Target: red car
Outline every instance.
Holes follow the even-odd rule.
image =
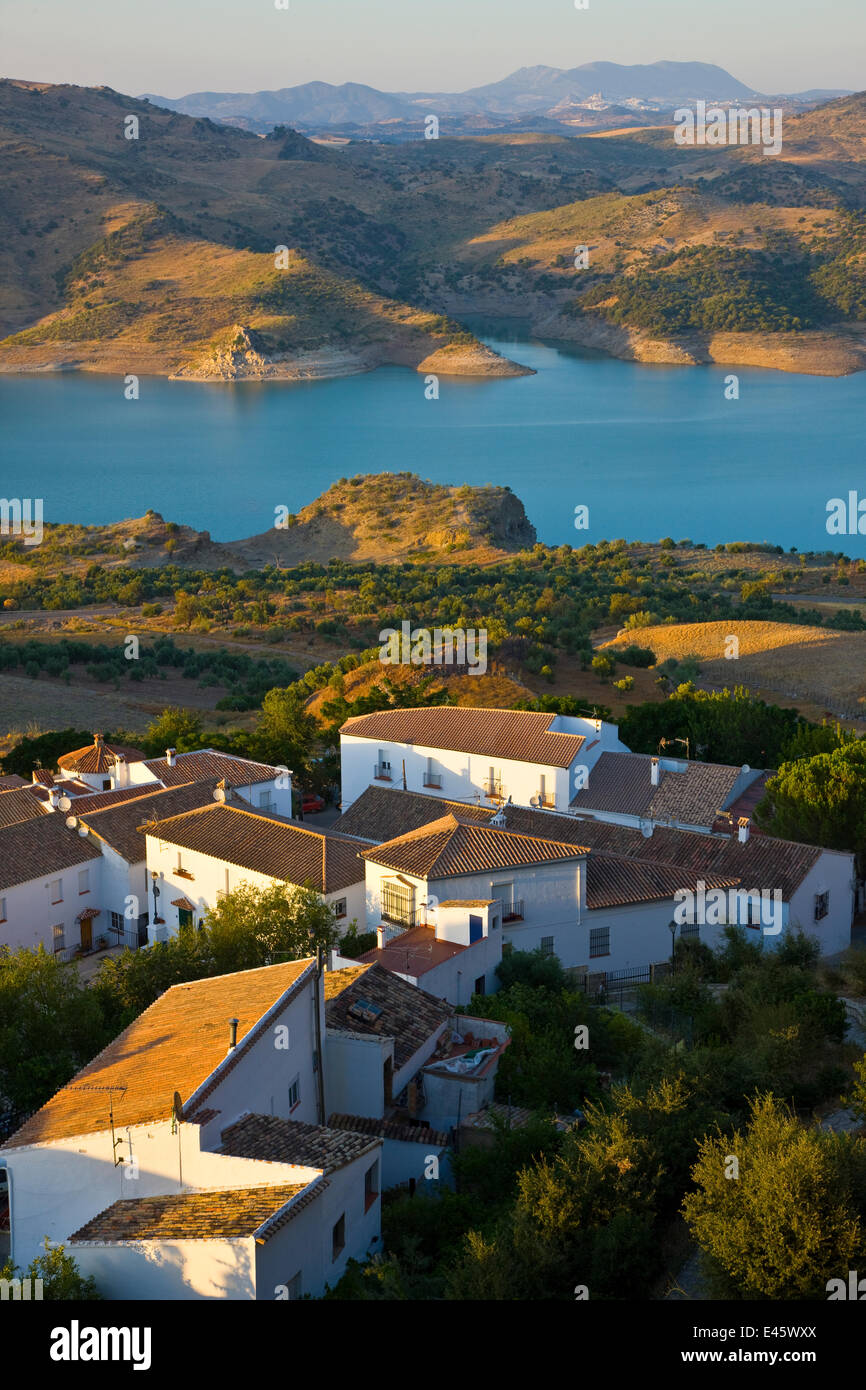
[[[313,793],[304,793],[302,797],[302,812],[304,815],[321,812],[325,809],[325,803],[322,797]]]

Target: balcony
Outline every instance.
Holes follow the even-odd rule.
[[[429,773],[424,773],[423,780],[423,786],[435,789],[441,789],[443,784],[443,774]]]
[[[389,782],[393,780],[391,767],[389,763],[376,763],[374,766],[374,780],[388,781]]]
[[[539,808],[550,809],[555,809],[556,805],[556,801],[555,794],[546,790],[539,790],[536,794],[533,800],[533,804]]]
[[[520,921],[524,919],[524,900],[514,900],[510,903],[503,903],[503,915],[502,917],[503,925],[515,921]]]
[[[392,903],[388,904],[383,901],[381,908],[381,915],[383,922],[387,922],[407,929],[426,924],[425,908],[407,907]]]

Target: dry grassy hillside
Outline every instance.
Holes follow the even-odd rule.
[[[733,619],[728,622],[717,622],[652,626],[619,635],[600,649],[613,652],[636,642],[655,651],[658,661],[696,656],[701,663],[701,685],[716,688],[741,684],[774,700],[781,696],[820,717],[825,713],[861,720],[866,714],[866,632],[842,632],[781,622],[759,622]],[[725,657],[726,650],[738,651],[737,657]],[[732,636],[738,638],[738,649],[729,640]]]

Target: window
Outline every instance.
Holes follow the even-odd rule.
[[[696,923],[683,923],[680,929],[680,940],[688,940],[692,939],[696,940],[700,938],[700,926]]]
[[[335,901],[334,905],[334,910],[337,918],[344,918],[347,914],[347,900],[344,898]]]
[[[191,928],[194,924],[194,916],[192,910],[182,908],[178,909],[179,928]]]
[[[379,1195],[378,1171],[379,1167],[378,1161],[375,1161],[367,1170],[365,1174],[365,1196],[364,1207],[365,1213],[369,1210]]]
[[[484,974],[475,980],[474,987],[474,993],[477,995],[484,995],[486,992],[486,980]]]
[[[590,929],[590,957],[605,956],[610,954],[610,927]]]
[[[103,779],[102,786],[102,790],[105,791],[111,790],[112,784],[110,779]]]
[[[52,926],[53,942],[53,948],[56,953],[64,949],[65,942],[64,937],[64,924]]]
[[[829,911],[829,890],[815,895],[815,905],[814,920],[817,921],[821,920],[827,916]]]
[[[113,911],[110,914],[111,921],[110,928],[112,932],[119,934],[124,933],[124,918],[120,913]]]
[[[3,896],[0,900],[0,922],[5,922],[7,919],[6,900]]]
[[[298,1074],[289,1087],[288,1092],[288,1097],[290,1113],[299,1105],[300,1101],[299,1076]]]
[[[260,809],[270,810],[273,804],[270,787],[268,789],[257,794],[257,804]]]
[[[78,890],[79,894],[84,894],[89,892],[89,869],[81,869],[78,874]]]
[[[554,956],[554,936],[546,936],[541,938],[540,947],[541,951],[544,956]]]
[[[500,926],[500,918],[497,916],[492,919],[491,926],[491,930],[497,930]]]
[[[62,880],[58,879],[51,882],[49,886],[50,892],[50,900],[52,904],[58,903],[63,901]]]
[[[395,880],[382,882],[382,916],[395,923],[409,926],[413,925],[414,913],[414,887]]]
[[[336,1260],[345,1247],[346,1240],[345,1235],[346,1231],[345,1214],[343,1214],[334,1226],[332,1234],[332,1260]]]

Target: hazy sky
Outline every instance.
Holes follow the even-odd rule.
[[[289,86],[316,79],[337,83],[352,80],[389,90],[458,90],[496,80],[523,65],[575,66],[587,61],[652,62],[661,59],[716,62],[748,85],[766,92],[805,90],[814,87],[866,88],[866,0],[589,0],[589,10],[576,11],[573,0],[289,0],[289,10],[276,10],[275,0],[0,0],[0,63],[4,76],[88,85],[105,84],[125,93],[177,96],[196,90],[248,91]]]

